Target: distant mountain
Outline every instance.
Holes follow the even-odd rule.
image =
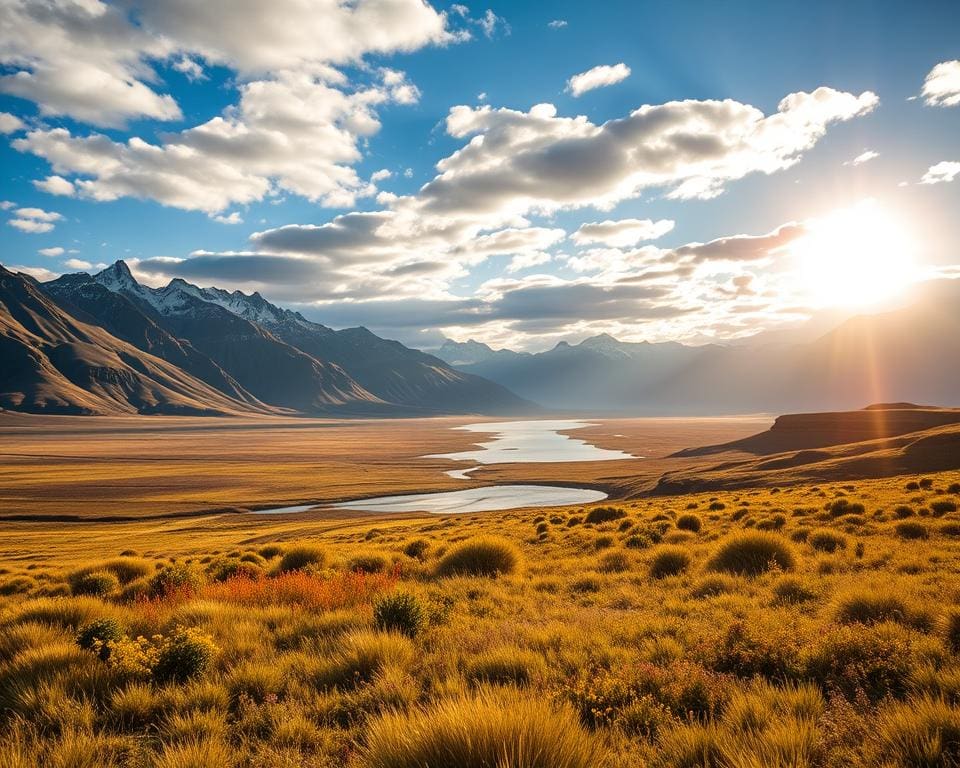
[[[377,336],[362,327],[335,331],[268,302],[259,294],[198,287],[178,278],[160,289],[139,284],[124,262],[120,261],[96,275],[71,274],[42,285],[51,296],[144,350],[169,360],[233,397],[305,413],[325,412],[331,409],[369,413],[513,413],[534,411],[537,407],[490,381],[456,370],[439,359]]]
[[[562,342],[547,352],[532,354],[492,349],[476,342],[444,344],[437,354],[463,371],[481,375],[547,407],[566,410],[619,412],[640,415],[713,415],[754,412],[828,411],[858,408],[862,403],[910,401],[960,406],[960,311],[960,281],[946,281],[930,287],[912,304],[890,312],[852,317],[814,340],[797,343],[744,343],[690,347],[675,343],[625,343],[605,334],[572,345]]]
[[[31,412],[70,414],[158,414],[213,415],[271,412],[267,407],[248,400],[235,399],[174,365],[114,336],[102,327],[79,320],[44,293],[31,278],[12,273],[0,266],[0,399],[0,407]]]

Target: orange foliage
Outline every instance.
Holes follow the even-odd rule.
[[[297,571],[279,575],[273,578],[255,579],[244,577],[233,578],[223,582],[210,584],[200,590],[199,597],[217,601],[259,607],[274,605],[293,605],[316,610],[328,610],[351,607],[369,603],[375,595],[394,588],[398,578],[395,573],[383,574],[367,574],[359,572],[349,572],[323,577]]]

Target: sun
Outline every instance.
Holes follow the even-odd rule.
[[[908,231],[898,219],[874,200],[865,200],[849,208],[841,209],[806,223],[808,233],[788,247],[796,262],[797,287],[811,303],[820,307],[877,305],[893,298],[918,279],[919,273],[915,260],[914,243]]]

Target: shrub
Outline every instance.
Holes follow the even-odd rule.
[[[737,590],[737,583],[735,579],[725,574],[714,574],[705,577],[698,582],[691,591],[691,596],[698,599],[736,592]]]
[[[178,628],[173,634],[163,640],[158,650],[157,661],[152,671],[155,679],[159,682],[183,682],[201,675],[209,669],[219,649],[208,635],[195,628]]]
[[[847,545],[847,538],[841,534],[827,529],[818,529],[809,534],[808,541],[812,548],[818,551],[832,553],[839,549],[846,549]]]
[[[457,545],[443,556],[437,567],[437,575],[442,576],[464,575],[469,576],[495,576],[514,572],[520,564],[520,553],[514,544],[507,540],[493,537],[483,537],[467,540]]]
[[[599,570],[605,573],[621,573],[628,570],[631,565],[630,559],[624,551],[611,551],[604,554],[600,559]]]
[[[894,517],[900,520],[915,516],[916,513],[912,507],[904,505],[900,505],[895,508],[893,512]]]
[[[710,570],[753,576],[774,568],[786,571],[793,570],[796,566],[797,559],[789,542],[779,535],[762,532],[745,532],[732,535],[723,542],[708,563]]]
[[[410,637],[415,637],[422,630],[426,623],[427,613],[421,602],[414,594],[399,592],[394,594],[384,596],[376,600],[373,607],[374,625],[377,629],[385,631],[395,631]]]
[[[103,596],[110,594],[119,588],[119,581],[115,575],[107,571],[97,571],[89,573],[80,574],[71,579],[71,590],[74,595]]]
[[[927,539],[929,536],[929,530],[926,525],[918,521],[905,521],[898,523],[895,527],[895,532],[900,538],[910,540]]]
[[[874,624],[882,622],[894,622],[922,630],[929,630],[933,623],[932,618],[928,612],[914,606],[898,596],[891,594],[865,590],[851,593],[838,598],[835,611],[837,621],[844,624],[856,623],[863,624]]]
[[[953,483],[947,487],[947,493],[956,495],[960,495],[960,483]]]
[[[614,545],[615,541],[614,537],[610,535],[599,535],[594,541],[594,548],[598,550],[606,549],[611,547]]]
[[[681,530],[686,530],[696,533],[700,531],[702,527],[702,521],[696,514],[681,514],[676,521],[676,527]]]
[[[351,572],[369,573],[369,574],[382,572],[386,570],[388,563],[387,559],[383,555],[377,554],[364,554],[353,557],[349,561],[347,567]]]
[[[939,517],[949,513],[957,511],[957,503],[951,500],[937,500],[930,503],[930,508],[934,515]]]
[[[522,686],[528,684],[534,676],[544,665],[542,657],[528,651],[510,647],[502,647],[486,651],[469,660],[464,671],[467,681],[474,685],[482,683]]]
[[[279,573],[286,573],[305,570],[311,566],[321,566],[325,561],[325,552],[319,547],[311,545],[298,545],[290,548],[283,553],[278,568]]]
[[[944,700],[925,696],[914,698],[905,702],[891,702],[881,707],[868,744],[868,765],[877,768],[935,768],[960,765],[960,708]]]
[[[941,525],[938,530],[941,535],[952,537],[960,537],[960,523],[947,522]]]
[[[466,768],[593,768],[605,762],[599,742],[584,729],[574,712],[567,706],[557,707],[544,697],[526,696],[519,692],[483,690],[474,695],[446,699],[427,708],[418,708],[407,713],[389,712],[368,725],[366,743],[360,755],[360,767],[365,768],[417,768],[451,766]]]
[[[723,503],[718,501],[710,502],[708,509],[711,511],[723,511],[727,506]]]
[[[911,481],[905,484],[905,489],[908,491],[916,491],[920,490],[920,484],[915,481]]]
[[[239,578],[256,579],[263,576],[263,571],[261,567],[253,562],[232,558],[214,561],[209,567],[208,572],[213,581],[222,582],[232,578]]]
[[[270,560],[280,556],[283,552],[283,548],[279,545],[275,544],[270,544],[262,547],[258,550],[258,554],[266,560]]]
[[[120,640],[125,634],[123,627],[119,621],[113,618],[105,617],[91,622],[83,626],[78,633],[76,639],[77,644],[82,648],[95,651],[103,661],[110,657],[111,650],[111,644]]]
[[[150,582],[150,592],[153,596],[160,597],[180,592],[193,593],[200,589],[203,583],[202,576],[187,564],[178,563],[165,566],[153,576]]]
[[[608,522],[620,519],[626,517],[626,513],[622,508],[609,506],[602,506],[590,510],[586,515],[585,522],[594,524]]]
[[[663,546],[653,554],[650,564],[649,573],[652,578],[659,579],[680,574],[686,571],[690,566],[691,558],[688,552],[683,548],[672,546]]]
[[[840,498],[828,504],[826,508],[829,513],[832,517],[840,517],[849,514],[863,515],[865,511],[864,505],[860,503],[851,503],[845,498]]]
[[[408,556],[415,559],[422,560],[425,558],[426,554],[430,547],[430,543],[425,539],[419,538],[409,541],[404,547],[403,552]]]

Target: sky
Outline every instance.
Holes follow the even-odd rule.
[[[125,259],[139,279],[156,286],[178,276],[200,285],[261,292],[266,298],[335,328],[364,324],[380,334],[429,349],[449,337],[532,351],[606,332],[624,340],[698,343],[731,340],[797,325],[823,312],[883,310],[912,282],[960,276],[960,4],[953,2],[505,2],[465,5],[402,0],[205,0],[0,0],[0,263],[43,280]]]

